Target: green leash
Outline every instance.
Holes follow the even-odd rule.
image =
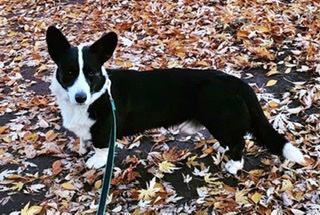
[[[116,107],[113,99],[111,96],[110,90],[109,92],[112,111],[112,123],[110,132],[109,147],[108,155],[107,160],[104,176],[103,177],[103,181],[101,195],[98,208],[97,215],[104,215],[105,213],[107,204],[106,203],[109,193],[111,182],[113,170],[115,153],[116,139]]]

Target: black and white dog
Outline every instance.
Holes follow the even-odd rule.
[[[221,145],[230,147],[228,153],[231,159],[226,165],[227,171],[234,174],[243,167],[242,151],[244,147],[244,135],[248,132],[253,133],[259,143],[265,146],[274,154],[281,155],[290,160],[302,164],[304,163],[304,157],[302,153],[282,136],[270,125],[261,108],[254,92],[247,84],[235,77],[213,70],[179,69],[158,69],[148,72],[141,72],[130,70],[105,70],[103,65],[112,55],[117,45],[117,35],[113,32],[106,34],[90,46],[81,45],[76,47],[71,46],[63,34],[56,28],[52,26],[47,29],[46,39],[50,56],[57,65],[57,69],[54,73],[52,81],[51,89],[61,110],[63,121],[63,126],[70,130],[80,137],[80,154],[86,153],[86,144],[91,143],[95,148],[95,154],[86,162],[87,166],[99,168],[105,165],[107,157],[108,144],[111,121],[111,107],[108,93],[108,89],[111,84],[111,91],[117,107],[117,134],[118,138],[156,127],[167,127],[182,124],[181,130],[187,132],[196,131],[200,124],[205,126]]]

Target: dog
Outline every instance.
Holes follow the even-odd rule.
[[[273,154],[282,155],[289,160],[301,164],[305,162],[302,152],[288,141],[273,128],[264,114],[256,96],[251,87],[240,79],[215,70],[181,69],[157,69],[147,72],[142,72],[131,70],[106,70],[103,65],[112,55],[117,45],[117,34],[113,32],[107,33],[91,45],[71,46],[65,36],[54,25],[47,28],[46,39],[49,54],[57,66],[57,70],[54,72],[50,88],[55,97],[61,112],[64,127],[75,133],[80,139],[80,154],[86,154],[88,144],[93,144],[96,153],[85,163],[90,168],[100,168],[106,164],[109,138],[112,116],[108,91],[109,87],[117,107],[117,138],[134,134],[149,129],[160,127],[167,127],[182,124],[181,128],[182,132],[195,132],[202,126],[206,127],[222,146],[228,146],[227,154],[230,158],[225,167],[229,173],[236,174],[244,165],[242,154],[245,145],[244,136],[247,132],[252,133],[260,144],[267,147]]]

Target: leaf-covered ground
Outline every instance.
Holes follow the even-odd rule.
[[[52,72],[55,68],[46,51],[45,36],[46,27],[53,24],[60,28],[74,44],[96,40],[103,32],[116,31],[120,37],[118,47],[113,58],[106,64],[108,68],[127,68],[145,70],[156,68],[184,67],[218,69],[242,78],[254,88],[267,116],[275,128],[310,157],[308,166],[304,167],[283,161],[254,144],[254,139],[247,137],[245,170],[235,177],[225,172],[224,167],[227,160],[217,142],[204,130],[190,137],[179,135],[174,128],[152,130],[120,141],[112,184],[112,199],[107,211],[113,214],[227,214],[320,214],[320,144],[320,67],[319,63],[320,33],[320,3],[312,0],[295,1],[285,0],[233,0],[123,1],[107,1],[81,0],[59,1],[1,0],[0,8],[0,214],[94,214],[101,184],[102,170],[87,169],[84,164],[89,155],[82,157],[76,154],[79,146],[77,138],[62,127],[59,111],[48,89]]]

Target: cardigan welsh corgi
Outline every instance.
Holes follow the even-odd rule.
[[[182,132],[196,132],[200,125],[205,126],[221,145],[230,148],[227,152],[231,159],[225,165],[227,171],[235,175],[243,166],[242,152],[245,144],[244,135],[248,132],[252,133],[260,144],[264,145],[274,154],[281,155],[290,160],[301,164],[305,162],[304,157],[300,150],[289,142],[273,128],[264,114],[256,96],[250,86],[238,78],[215,70],[181,69],[157,69],[147,72],[142,72],[131,70],[117,70],[105,69],[103,65],[112,55],[117,45],[117,34],[112,32],[106,34],[91,45],[71,46],[64,35],[55,26],[50,26],[47,31],[46,38],[49,53],[57,68],[53,75],[51,89],[61,110],[63,126],[76,134],[80,139],[80,154],[86,153],[87,144],[93,144],[96,153],[85,163],[88,167],[100,168],[106,164],[108,145],[112,114],[108,91],[111,83],[111,92],[117,107],[117,138],[132,135],[145,130],[160,127],[167,127],[182,124],[181,128]]]

